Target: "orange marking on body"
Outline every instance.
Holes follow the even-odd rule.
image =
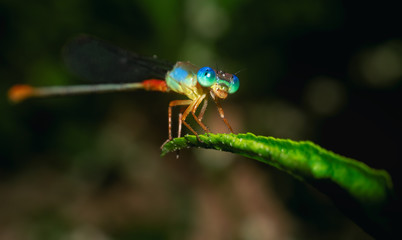
[[[14,85],[13,88],[12,86],[8,92],[8,96],[11,101],[15,103],[17,103],[26,99],[27,98],[32,96],[34,91],[34,88],[28,85]]]
[[[142,82],[143,85],[145,90],[152,91],[156,91],[167,92],[168,90],[168,88],[166,82],[163,80],[153,79],[149,79]]]

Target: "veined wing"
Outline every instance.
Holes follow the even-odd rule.
[[[136,82],[151,78],[164,79],[167,71],[173,69],[173,64],[153,57],[145,57],[112,45],[104,41],[88,35],[81,35],[65,45],[63,49],[63,58],[69,70],[76,75],[92,82],[113,83],[119,83]]]

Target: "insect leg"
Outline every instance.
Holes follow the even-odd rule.
[[[202,120],[208,104],[208,100],[209,99],[205,98],[203,105],[198,116],[198,119],[201,121]]]
[[[230,125],[224,115],[224,112],[218,100],[212,92],[211,91],[211,96],[217,106],[218,111],[220,115],[220,116],[226,125],[229,129],[232,134],[233,132],[233,131]]]
[[[185,105],[191,105],[193,102],[193,100],[174,100],[169,103],[168,112],[168,128],[169,138],[162,144],[161,148],[163,148],[164,145],[171,140],[172,140],[172,107],[176,106]],[[181,128],[181,124],[179,124],[180,129]]]
[[[178,137],[181,137],[182,121],[182,117],[184,110],[185,112],[186,107],[182,107],[180,110],[178,119]]]
[[[182,137],[181,136],[182,120],[181,120],[184,109],[182,108],[180,111],[179,115],[178,116],[178,138]],[[176,159],[179,159],[179,152],[181,151],[177,150],[176,153]]]
[[[194,100],[188,100],[186,101],[191,101],[191,103],[184,112],[181,118],[182,119],[182,123],[196,136],[199,141],[201,141],[197,133],[186,121],[186,119],[188,115],[192,110],[197,102],[198,99]],[[196,120],[198,120],[197,117]]]
[[[205,99],[206,95],[204,95],[206,94],[202,95],[195,100],[196,101],[191,111],[192,114],[197,123],[202,127],[205,132],[209,133],[210,131],[208,129],[195,114],[196,110],[203,100]],[[205,105],[206,104],[204,104],[203,109]]]

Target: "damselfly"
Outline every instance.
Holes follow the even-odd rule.
[[[208,102],[208,93],[216,104],[220,116],[231,132],[233,131],[225,116],[219,101],[236,92],[240,86],[238,76],[208,67],[199,68],[189,62],[178,62],[174,65],[153,57],[144,57],[117,47],[98,39],[85,35],[74,39],[64,47],[63,52],[64,60],[71,71],[81,77],[100,84],[46,87],[33,87],[29,85],[15,85],[9,91],[9,97],[14,103],[33,97],[44,97],[124,91],[129,91],[141,89],[152,91],[168,92],[172,91],[187,96],[188,100],[174,100],[169,103],[168,114],[169,137],[166,142],[172,139],[172,107],[179,106],[188,106],[179,112],[178,136],[180,137],[182,123],[199,138],[197,133],[186,121],[187,117],[191,114],[199,126],[206,132],[210,132],[202,121]],[[195,113],[202,102],[203,104],[198,114]]]

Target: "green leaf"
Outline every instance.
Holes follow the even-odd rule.
[[[199,147],[227,151],[263,162],[286,172],[299,179],[307,182],[329,196],[337,206],[369,232],[372,227],[388,221],[383,216],[383,209],[393,198],[393,187],[391,178],[386,171],[374,169],[361,162],[336,154],[308,141],[295,141],[255,135],[247,132],[247,134],[213,134],[199,135],[200,141],[192,135],[174,139],[163,146],[162,151],[162,156],[169,152],[191,147]]]

